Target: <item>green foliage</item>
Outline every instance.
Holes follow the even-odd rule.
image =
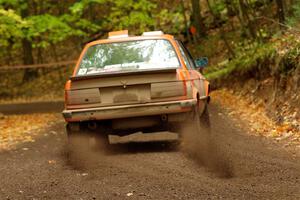
[[[73,4],[70,8],[71,13],[74,15],[78,15],[82,16],[86,8],[91,4],[96,3],[100,4],[105,3],[108,1],[106,0],[82,0],[80,1],[79,1]]]
[[[56,60],[74,59],[84,42],[103,37],[110,31],[126,29],[132,34],[138,35],[144,31],[153,30],[161,30],[178,36],[192,47],[192,51],[197,57],[207,56],[211,59],[215,66],[207,68],[207,76],[211,79],[221,78],[233,74],[242,74],[257,68],[260,64],[274,55],[275,48],[269,44],[278,30],[278,13],[276,1],[264,0],[200,0],[201,16],[203,23],[202,27],[208,35],[200,38],[188,37],[187,31],[192,23],[193,5],[190,0],[167,0],[163,1],[157,0],[71,0],[65,1],[43,0],[0,0],[0,58],[1,65],[11,64],[11,65],[26,61],[26,57],[33,62],[50,62]],[[291,68],[297,64],[299,59],[299,47],[285,55],[283,63],[278,68],[278,73],[289,73]],[[287,20],[291,26],[298,23],[300,19],[300,0],[294,0],[292,8],[289,0],[285,2],[286,14],[291,14],[287,11],[292,11],[293,15]],[[124,54],[121,47],[120,52],[116,53],[116,59]],[[260,18],[262,16],[273,20],[268,20]],[[21,81],[23,74],[17,77]],[[11,88],[5,90],[8,94]],[[281,38],[283,34],[274,40]],[[30,45],[34,48],[31,51]]]
[[[25,0],[0,0],[0,8],[5,7],[3,6],[7,7],[11,7],[21,9],[19,10],[26,9],[28,6]]]
[[[149,27],[154,26],[155,23],[153,18],[150,13],[156,8],[156,5],[152,3],[148,0],[141,0],[137,1],[131,0],[126,1],[122,0],[81,0],[69,8],[73,16],[77,16],[77,18],[81,18],[87,9],[94,5],[103,6],[105,11],[101,17],[100,24],[98,21],[98,27],[94,29],[115,30],[125,29],[136,30],[137,32],[141,32],[149,29]]]
[[[276,69],[278,74],[285,75],[287,75],[294,72],[293,71],[297,68],[300,67],[299,63],[300,55],[300,42],[297,36],[295,37],[288,37],[289,42],[288,40],[287,42],[289,46],[289,48],[282,57],[281,61],[279,64],[277,69]]]
[[[293,15],[289,17],[287,21],[288,25],[293,26],[297,24],[299,22],[300,18],[300,0],[295,0],[293,5],[292,7],[292,11]]]
[[[156,8],[155,4],[154,4],[147,0],[141,0],[137,1],[131,0],[126,1],[120,0],[115,0],[110,2],[113,4],[110,14],[108,16],[108,22],[110,25],[109,29],[115,30],[124,29],[137,30],[138,32],[142,32],[146,30],[150,27],[154,25],[154,21],[151,15],[151,11]]]
[[[181,1],[137,0],[76,0],[60,2],[59,5],[56,1],[48,0],[0,0],[0,45],[6,47],[13,43],[21,46],[21,41],[24,37],[31,42],[33,47],[46,48],[50,45],[66,41],[71,38],[75,38],[79,41],[87,41],[95,37],[101,37],[109,31],[124,29],[128,29],[133,34],[139,34],[144,31],[151,30],[162,30],[169,33],[178,34],[186,33],[186,29],[190,23],[190,17],[192,10],[190,1],[183,1],[184,7],[180,6]],[[236,17],[235,23],[239,23],[238,19],[240,11],[239,0],[208,0],[212,12],[209,12],[207,6],[203,6],[207,1],[202,1],[201,7],[207,27],[210,25],[206,23],[218,22],[218,27],[222,25],[226,33],[228,30],[229,22],[228,10],[233,10]],[[269,0],[249,0],[244,1],[248,17],[252,19],[262,11],[258,9],[266,5],[270,5]],[[252,49],[247,37],[245,40],[240,38],[241,43],[235,39],[230,38],[229,44],[232,45],[234,50],[238,52],[246,52],[248,47]],[[271,36],[267,27],[263,27],[258,24],[254,31],[260,39],[267,39]],[[210,34],[209,37],[214,45],[219,45],[222,38],[219,34]],[[295,16],[300,16],[300,8],[299,4],[295,3],[293,8]],[[211,42],[201,42],[203,47],[197,49],[200,51],[207,51],[207,45],[211,45]],[[209,56],[214,56],[216,48],[210,48]],[[242,28],[237,24],[232,25],[240,33]],[[216,20],[205,20],[212,17],[216,17]],[[185,20],[184,15],[186,15],[187,23]]]
[[[167,9],[163,9],[158,13],[156,15],[156,20],[160,23],[156,25],[159,27],[157,28],[169,33],[176,34],[180,33],[185,29],[184,18],[182,14],[180,13],[183,11],[178,10],[171,12]]]
[[[212,6],[212,12],[213,10],[214,14],[218,14],[224,12],[226,10],[226,6],[224,1],[222,0],[217,0],[211,1],[213,0],[208,0],[211,6]]]
[[[64,20],[65,18],[53,16],[48,14],[31,16],[23,19],[17,14],[12,10],[8,10],[0,9],[0,36],[1,34],[0,42],[1,46],[8,46],[10,41],[11,42],[15,43],[19,41],[23,38],[27,38],[29,40],[34,42],[32,47],[41,47],[46,48],[50,44],[54,44],[62,41],[71,36],[78,35],[83,35],[84,33],[79,30],[75,30],[68,25]],[[89,26],[90,24],[83,20],[79,20],[76,24],[80,28]]]
[[[43,15],[39,15],[33,16],[27,18],[27,21],[29,25],[27,29],[23,31],[27,34],[26,35],[27,39],[34,41],[35,38],[38,38],[37,42],[34,43],[34,47],[41,47],[45,48],[46,47],[50,44],[54,44],[58,42],[62,41],[71,36],[74,34],[73,30],[68,24],[64,22],[58,17],[57,17],[47,14]]]
[[[101,28],[102,27],[86,19],[80,18],[82,17],[75,15],[65,14],[60,17],[60,19],[61,21],[68,24],[68,26],[72,27],[73,35],[76,36],[86,36],[91,33],[94,33],[100,30]]]
[[[69,14],[64,14],[60,16],[57,16],[49,14],[34,15],[23,18],[20,16],[21,10],[29,8],[26,2],[21,0],[0,0],[0,46],[8,46],[12,43],[16,43],[20,42],[22,38],[26,38],[27,40],[31,41],[33,47],[38,47],[45,48],[52,44],[63,41],[67,39],[72,36],[85,36],[89,33],[98,31],[100,27],[88,20],[80,18],[75,11],[71,13],[75,15]],[[71,8],[75,9],[81,3],[75,3]],[[7,10],[2,7],[10,7],[16,10],[10,9]],[[98,0],[94,0],[90,2],[94,2],[98,3],[102,1]]]
[[[275,76],[282,77],[292,74],[296,69],[300,67],[299,63],[300,55],[300,43],[299,39],[297,35],[274,35],[272,41],[265,43],[253,42],[250,40],[246,40],[242,42],[237,43],[235,47],[235,51],[237,52],[237,57],[229,61],[224,62],[221,64],[210,67],[206,72],[206,76],[209,80],[214,81],[225,81],[232,78],[236,77],[240,78],[244,76],[243,75],[251,73],[252,75],[259,74],[261,70],[267,70],[271,74]]]
[[[23,33],[22,29],[28,26],[28,23],[25,21],[17,14],[12,10],[5,10],[0,8],[0,46],[5,47],[12,43],[16,42],[20,39],[24,37],[24,33]]]
[[[227,77],[231,75],[242,75],[254,69],[255,68],[259,67],[259,63],[261,63],[265,60],[267,59],[271,60],[274,57],[276,50],[273,44],[261,44],[257,43],[252,45],[246,48],[248,49],[241,52],[235,59],[225,63],[221,67],[220,69],[220,66],[211,67],[214,69],[210,69],[209,73],[206,74],[206,77],[210,80],[222,79]]]

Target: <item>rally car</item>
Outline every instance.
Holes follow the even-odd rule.
[[[108,136],[123,137],[133,134],[138,133],[142,136],[148,137],[150,133],[165,132],[180,133],[180,125],[190,122],[198,123],[198,119],[203,119],[209,125],[209,118],[207,105],[210,99],[209,95],[210,89],[209,83],[200,72],[207,63],[207,59],[203,58],[194,60],[184,44],[171,35],[165,34],[160,31],[146,32],[139,36],[129,36],[127,30],[108,33],[108,38],[91,42],[85,46],[75,67],[73,74],[67,82],[65,88],[65,109],[62,113],[67,124],[67,132],[69,136],[84,134],[108,138]]]

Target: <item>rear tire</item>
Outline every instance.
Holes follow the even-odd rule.
[[[188,131],[193,128],[193,131],[200,133],[203,132],[210,132],[210,118],[207,104],[206,103],[204,110],[205,111],[200,110],[200,108],[197,104],[196,106],[192,108],[192,110],[189,114],[184,122],[183,121],[180,127],[180,131],[181,135],[186,134],[183,132]],[[200,113],[201,111],[202,111],[202,113]]]
[[[206,104],[203,112],[199,118],[200,118],[200,124],[202,128],[210,129],[211,125],[210,121],[210,117],[209,112],[208,105]]]

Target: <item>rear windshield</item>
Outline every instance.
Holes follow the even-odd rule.
[[[173,47],[169,41],[162,39],[157,39],[155,40],[145,40],[122,42],[116,43],[100,44],[89,47],[84,56],[81,62],[78,70],[77,75],[83,75],[97,73],[113,72],[122,71],[128,71],[147,70],[163,68],[178,68],[180,65],[176,54]]]

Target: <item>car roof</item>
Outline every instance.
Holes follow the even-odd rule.
[[[110,43],[120,42],[133,41],[139,40],[158,39],[165,39],[167,40],[174,39],[174,36],[169,34],[165,34],[161,31],[157,31],[145,32],[141,35],[137,36],[131,36],[128,34],[128,30],[124,30],[120,31],[110,32],[108,33],[108,37],[109,38],[105,39],[96,40],[86,44],[87,47],[99,44]]]

